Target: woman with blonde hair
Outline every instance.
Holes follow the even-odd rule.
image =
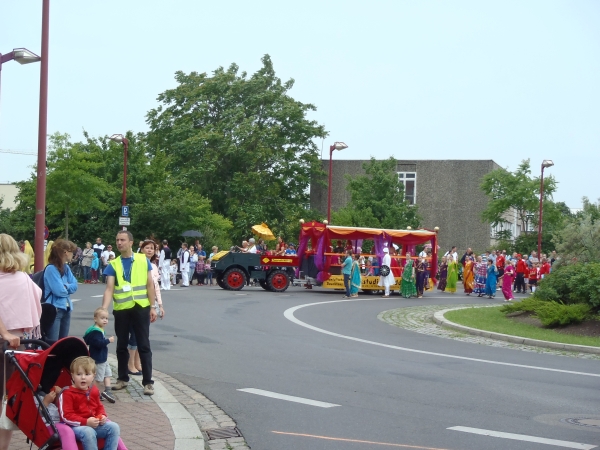
[[[3,346],[6,340],[12,348],[19,348],[21,338],[34,338],[39,337],[34,332],[39,326],[39,321],[41,314],[41,307],[40,300],[42,293],[40,289],[23,270],[26,270],[29,263],[27,255],[21,252],[16,241],[10,235],[0,233],[0,346]],[[4,355],[0,355],[0,389],[4,399],[5,381],[5,371],[7,380],[15,369],[11,364],[4,367],[5,362]],[[7,450],[12,436],[12,431],[8,429],[0,429],[0,450]]]
[[[44,274],[44,284],[48,297],[46,302],[56,307],[57,312],[55,321],[48,331],[46,339],[50,344],[69,335],[71,313],[73,309],[73,304],[69,296],[77,291],[77,281],[73,275],[68,264],[72,259],[76,246],[73,242],[62,239],[58,239],[54,243],[49,255],[47,264]]]

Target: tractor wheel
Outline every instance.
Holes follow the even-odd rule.
[[[280,270],[276,270],[271,272],[268,277],[267,284],[270,290],[274,292],[284,292],[288,288],[290,280],[289,276],[286,271]]]
[[[223,278],[223,282],[226,290],[230,290],[237,291],[242,289],[246,284],[246,275],[241,269],[237,268],[231,268],[225,272]]]
[[[226,289],[226,287],[223,280],[223,276],[221,275],[220,275],[216,277],[216,279],[217,285],[223,289]]]
[[[259,282],[260,286],[265,290],[270,290],[268,286],[267,281],[263,279],[262,278]]]

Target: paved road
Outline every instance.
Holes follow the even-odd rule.
[[[268,293],[259,288],[247,288],[240,292],[223,291],[217,288],[191,288],[163,293],[166,319],[152,326],[151,336],[156,368],[173,376],[205,394],[235,419],[252,448],[264,450],[287,449],[366,449],[385,448],[381,443],[392,444],[388,448],[483,449],[542,449],[561,448],[554,445],[499,438],[447,429],[459,426],[600,446],[600,428],[563,424],[560,419],[586,417],[600,420],[598,387],[599,361],[532,353],[461,342],[416,333],[389,325],[377,319],[379,312],[399,307],[429,304],[485,303],[490,301],[458,295],[437,294],[421,300],[364,296],[357,301],[339,302],[341,294],[337,292],[291,288],[284,294]],[[72,321],[71,334],[81,334],[89,324],[91,311],[100,303],[101,286],[82,286],[74,297],[79,298]],[[238,391],[249,388],[340,405],[326,408]],[[285,310],[310,303],[318,304],[297,309],[292,317],[321,331],[294,323],[284,316]]]

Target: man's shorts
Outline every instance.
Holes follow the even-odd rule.
[[[97,363],[96,366],[96,373],[95,380],[101,382],[103,381],[105,377],[111,377],[112,373],[111,368],[108,362],[103,362],[105,363]]]

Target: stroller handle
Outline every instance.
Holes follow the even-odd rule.
[[[31,344],[38,345],[44,349],[46,349],[50,347],[50,345],[44,341],[40,340],[30,339],[22,339],[21,338],[20,343],[24,345]],[[7,351],[8,349],[8,341],[4,341],[3,346],[3,353]]]

